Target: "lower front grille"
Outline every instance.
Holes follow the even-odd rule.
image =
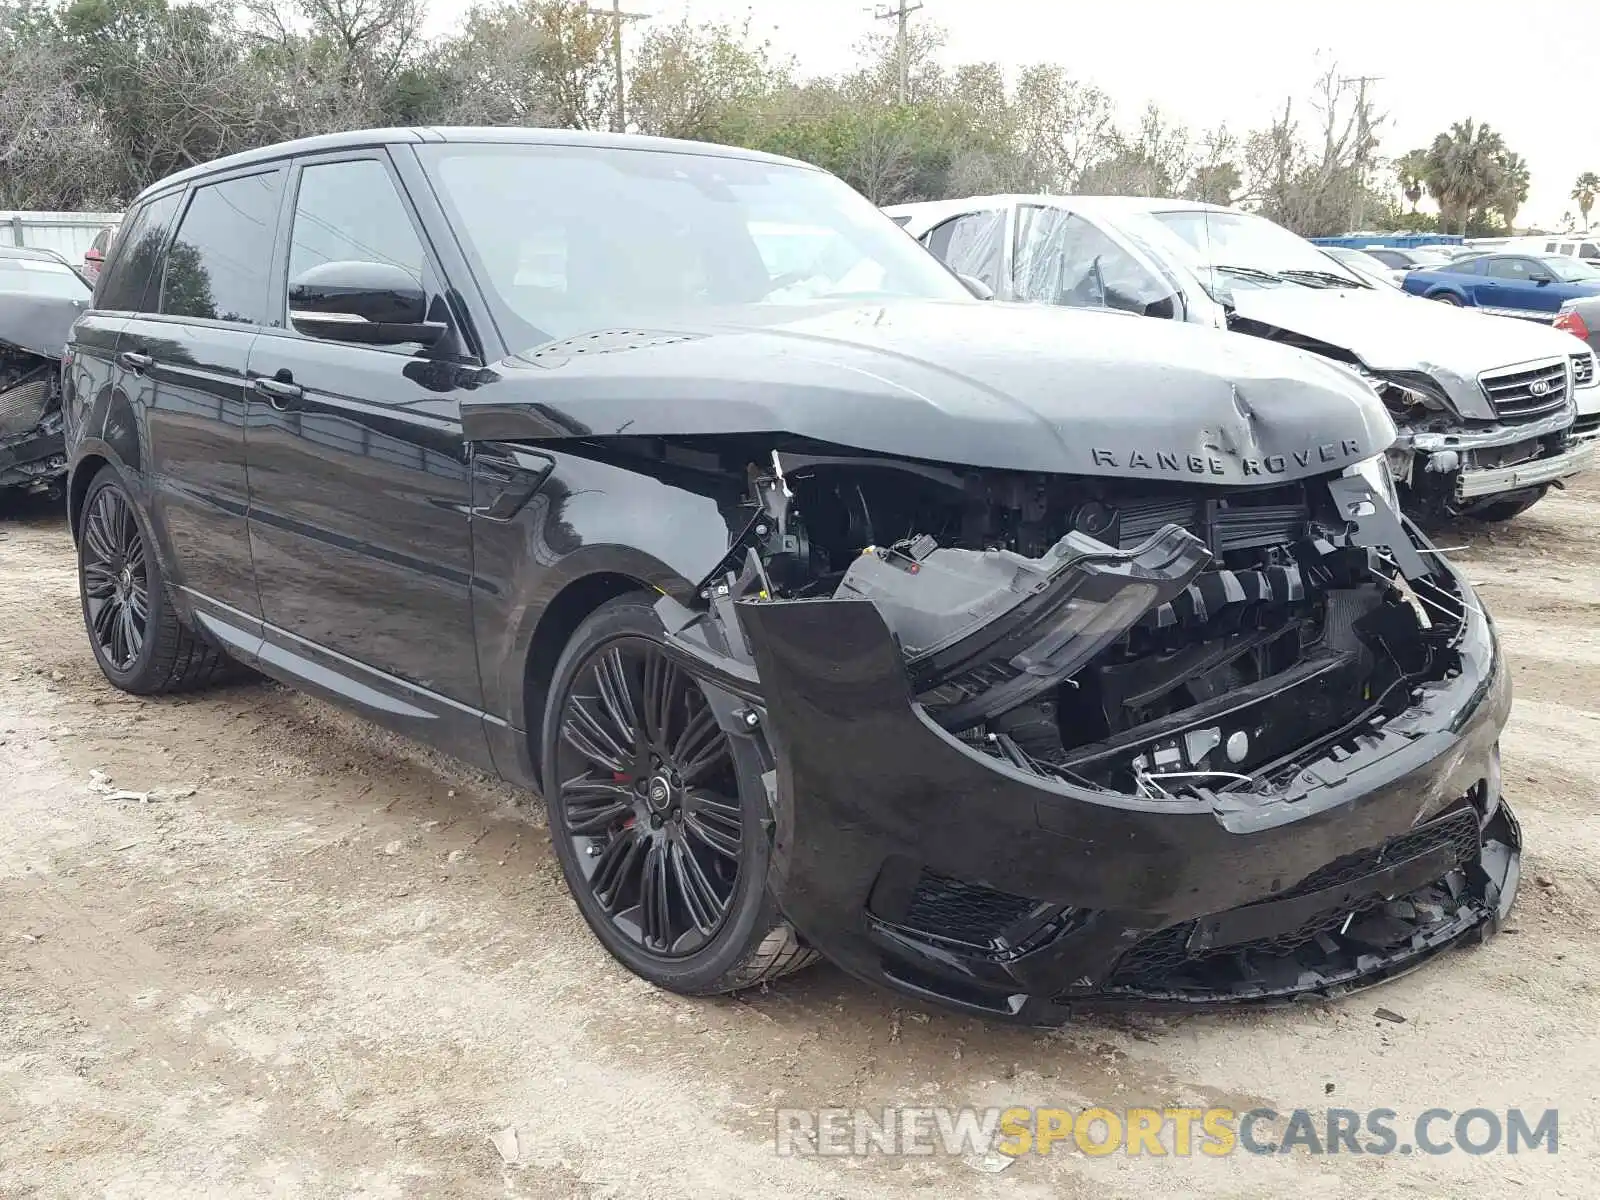
[[[1484,373],[1478,379],[1498,415],[1504,421],[1514,423],[1533,421],[1560,411],[1568,402],[1568,364],[1560,359],[1531,365]]]
[[[1321,912],[1298,927],[1276,936],[1217,948],[1191,951],[1188,944],[1198,922],[1190,921],[1151,933],[1134,944],[1122,957],[1107,985],[1109,989],[1151,990],[1172,987],[1182,988],[1186,973],[1205,970],[1214,960],[1242,960],[1247,957],[1283,958],[1314,941],[1348,929],[1355,920],[1387,905],[1385,897],[1373,894],[1351,907]],[[1381,846],[1347,855],[1324,866],[1271,900],[1289,899],[1348,884],[1383,867],[1447,847],[1450,860],[1460,867],[1478,859],[1480,835],[1476,811],[1465,808],[1392,839]]]
[[[919,932],[976,946],[986,946],[1040,905],[1034,900],[972,884],[924,870],[920,876],[910,904],[900,924]]]

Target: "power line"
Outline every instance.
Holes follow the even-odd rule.
[[[910,16],[926,6],[921,2],[913,4],[905,0],[899,0],[896,6],[874,10],[874,18],[880,20],[893,20],[897,21],[898,101],[902,106],[908,103],[909,89],[909,62],[908,29]]]
[[[610,19],[612,26],[612,47],[615,78],[614,83],[616,95],[613,118],[613,129],[617,132],[626,132],[626,123],[624,99],[625,85],[622,30],[624,21],[649,19],[650,14],[624,12],[621,8],[621,0],[611,0],[610,8],[591,7],[587,10],[589,14]]]

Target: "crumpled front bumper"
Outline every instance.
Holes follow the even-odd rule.
[[[1122,1004],[1192,1006],[1334,994],[1399,974],[1445,946],[1495,930],[1515,895],[1520,834],[1500,795],[1498,738],[1509,712],[1512,691],[1488,620],[1461,581],[1470,608],[1457,676],[1423,688],[1421,701],[1358,743],[1304,766],[1279,798],[1264,800],[1218,793],[1209,800],[1142,798],[1068,786],[987,755],[939,727],[913,701],[902,655],[873,604],[856,600],[742,601],[736,607],[760,677],[765,733],[777,764],[766,779],[775,814],[773,882],[781,908],[807,940],[854,975],[948,1006],[1028,1023],[1053,1024],[1080,1009]]]
[[[8,440],[0,440],[0,488],[43,489],[64,478],[66,471],[65,443],[61,415],[58,410],[46,415],[36,428],[25,434]]]
[[[1565,480],[1592,467],[1598,444],[1590,437],[1573,436],[1573,411],[1571,407],[1536,422],[1497,425],[1444,432],[1411,432],[1403,429],[1389,455],[1410,458],[1408,473],[1413,483],[1430,475],[1443,478],[1454,501],[1463,503],[1522,492]],[[1541,456],[1508,465],[1497,465],[1495,452],[1518,446],[1535,447]]]

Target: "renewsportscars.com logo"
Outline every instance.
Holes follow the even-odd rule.
[[[1229,1108],[1017,1108],[1001,1108],[779,1109],[775,1121],[775,1149],[779,1155],[839,1157],[876,1155],[1024,1156],[1074,1152],[1093,1157],[1113,1154],[1220,1157],[1242,1152],[1259,1155],[1302,1153],[1314,1155],[1423,1155],[1558,1152],[1559,1110],[1428,1109],[1409,1119],[1386,1107],[1362,1111],[1348,1108],[1237,1111]]]

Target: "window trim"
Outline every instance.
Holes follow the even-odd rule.
[[[1007,284],[1007,244],[1009,240],[1006,226],[1008,215],[1006,208],[980,207],[949,216],[932,226],[916,239],[921,243],[953,272],[957,269],[948,260],[933,250],[931,242],[937,232],[960,221],[975,217],[992,217],[998,219],[1000,234],[995,263],[996,277],[995,281],[981,280],[998,296],[1002,295]]]
[[[1155,283],[1171,288],[1174,312],[1168,317],[1154,316],[1143,313],[1134,313],[1146,319],[1167,320],[1181,324],[1189,322],[1192,303],[1183,281],[1140,244],[1133,244],[1132,235],[1124,234],[1114,226],[1067,205],[1029,202],[1015,206],[1015,227],[1012,238],[1012,257],[1007,278],[1011,299],[1024,299],[1016,275],[1024,224],[1021,215],[1023,209],[1050,210],[1062,213],[1065,219],[1081,221],[1113,246]],[[1111,310],[1110,304],[1101,306]],[[1125,313],[1132,310],[1116,309]]]
[[[362,161],[377,161],[384,168],[422,249],[425,270],[438,284],[450,310],[451,332],[460,353],[451,357],[456,361],[479,364],[484,360],[472,349],[455,304],[451,302],[451,288],[424,221],[387,145],[349,148],[299,156],[289,160],[271,266],[266,320],[260,328],[262,335],[344,347],[359,351],[376,351],[398,358],[439,357],[425,348],[421,354],[414,345],[366,345],[311,337],[296,329],[287,318],[288,305],[289,263],[293,246],[293,229],[302,177],[307,168]]]
[[[192,181],[187,187],[176,219],[170,229],[162,251],[161,278],[156,298],[156,311],[137,313],[140,319],[210,328],[244,331],[257,331],[265,327],[263,321],[245,322],[161,312],[165,299],[166,274],[171,248],[198,193],[202,189],[260,175],[284,174],[282,164],[274,162],[267,164],[254,164],[249,168],[216,174]],[[269,246],[275,238],[277,225],[281,220],[284,192],[280,186],[277,199],[277,210],[269,235]],[[270,301],[270,291],[263,298]]]
[[[127,213],[119,224],[110,255],[102,264],[90,302],[91,311],[141,318],[159,317],[160,313],[151,313],[143,310],[151,280],[147,280],[144,292],[140,296],[141,306],[137,308],[101,308],[99,302],[103,288],[130,249],[131,240],[123,235],[135,221],[154,205],[174,196],[178,197],[178,205],[165,227],[158,255],[164,280],[166,256],[181,213],[186,209],[187,188],[179,186],[158,192],[143,198]]]

